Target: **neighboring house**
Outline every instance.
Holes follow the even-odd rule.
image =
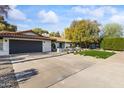
[[[68,47],[70,46],[70,42],[65,41],[67,40],[62,39],[58,39],[54,37],[55,38],[51,37],[48,37],[42,36],[38,34],[37,34],[31,30],[27,30],[29,31],[16,32],[12,32],[4,31],[0,32],[0,55],[7,55],[11,54],[24,53],[41,52],[51,52],[52,50],[52,42],[55,42],[56,46],[56,48],[63,48]]]

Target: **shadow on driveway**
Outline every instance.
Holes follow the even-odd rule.
[[[39,72],[35,69],[27,69],[29,70],[25,70],[20,72],[15,73],[15,75],[17,79],[18,83],[19,82],[25,81],[29,79],[33,76],[37,75],[38,73]]]

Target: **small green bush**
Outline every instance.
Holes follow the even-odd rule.
[[[123,51],[124,49],[124,38],[106,38],[104,39],[103,39],[100,45],[101,47],[102,48],[106,50],[112,50],[119,51]]]

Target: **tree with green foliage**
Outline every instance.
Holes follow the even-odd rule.
[[[121,37],[117,38],[104,38],[101,43],[100,46],[101,44],[101,48],[103,48],[105,50],[111,50],[120,51],[124,51],[124,38],[119,38]]]
[[[56,37],[61,37],[60,33],[59,32],[58,30],[56,33]]]
[[[47,34],[50,33],[46,30],[41,29],[43,28],[35,28],[31,31],[35,31],[33,32],[37,33],[41,35],[45,33]]]
[[[10,24],[5,21],[4,17],[7,17],[8,15],[8,11],[11,10],[10,6],[8,5],[0,5],[0,31],[16,31],[17,30],[17,26]]]
[[[106,24],[103,29],[104,31],[103,37],[110,38],[114,38],[121,37],[123,34],[122,30],[123,30],[122,26],[120,24],[116,23],[108,23],[110,24]]]
[[[99,30],[100,32],[99,28],[99,24],[95,21],[86,20],[82,20],[76,21],[76,20],[72,22],[70,26],[71,27],[66,28],[65,31],[65,38],[71,40],[72,42],[76,42],[80,44],[80,46],[83,44],[85,44],[85,47],[89,47],[87,46],[91,43],[98,43],[99,39]]]
[[[51,36],[55,36],[55,32],[50,32],[49,35]]]
[[[61,36],[59,32],[59,31],[55,32],[51,32],[50,35],[51,36],[57,37],[61,37]]]
[[[3,16],[0,16],[0,31],[16,31],[17,30],[17,26],[10,24],[5,21]]]
[[[0,31],[6,30],[4,29],[6,28],[5,24],[0,23]]]

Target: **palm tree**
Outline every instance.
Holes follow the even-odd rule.
[[[0,5],[0,15],[7,17],[8,15],[8,11],[11,9],[9,5]]]

